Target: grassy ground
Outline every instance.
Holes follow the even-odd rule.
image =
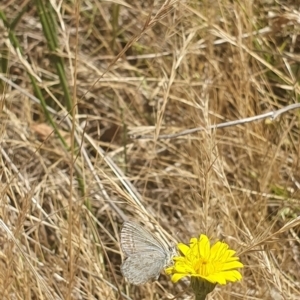
[[[49,1],[5,0],[0,3],[1,19],[0,49],[1,69],[1,204],[0,293],[2,299],[174,299],[192,299],[192,294],[183,282],[173,285],[167,275],[162,274],[158,282],[137,287],[127,284],[120,272],[121,257],[119,231],[124,219],[130,218],[143,223],[150,229],[153,222],[157,222],[170,240],[188,243],[190,237],[205,233],[213,240],[222,239],[235,249],[244,265],[242,282],[216,288],[209,299],[300,299],[300,240],[299,214],[300,210],[299,131],[299,110],[288,111],[272,121],[267,119],[215,130],[205,130],[176,138],[160,139],[160,135],[251,117],[299,102],[300,54],[300,17],[298,1],[207,1],[93,1]],[[132,135],[147,135],[152,138],[138,139]]]

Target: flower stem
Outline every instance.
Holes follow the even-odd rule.
[[[195,300],[205,300],[207,295],[208,294],[203,294],[199,295],[201,294],[196,294],[195,296]]]
[[[195,300],[205,300],[207,295],[211,292],[212,292],[216,285],[216,284],[210,282],[203,279],[199,277],[192,277],[191,280],[191,286],[194,292],[195,296]]]

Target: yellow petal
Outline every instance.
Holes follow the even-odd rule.
[[[240,272],[236,270],[231,270],[233,271],[228,271],[220,273],[220,274],[219,278],[220,277],[224,278],[226,281],[234,282],[238,281],[242,279],[242,276]]]
[[[184,273],[188,275],[188,274],[192,274],[196,272],[194,270],[190,265],[186,264],[177,264],[174,266],[174,270],[173,273]]]
[[[201,257],[205,258],[209,258],[210,254],[210,242],[207,236],[202,234],[201,236],[200,234],[199,247],[199,252],[201,256]]]
[[[173,265],[172,267],[169,267],[165,269],[165,273],[168,275],[172,274],[174,269]]]
[[[177,246],[181,253],[182,253],[185,257],[190,249],[188,246],[182,243],[179,243]]]
[[[231,270],[239,268],[243,268],[245,266],[239,261],[233,261],[231,262],[226,262],[223,264],[222,265],[221,270],[224,271]]]

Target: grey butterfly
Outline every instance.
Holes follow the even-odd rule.
[[[131,283],[135,285],[143,284],[152,279],[157,280],[162,269],[169,265],[172,260],[172,257],[176,254],[175,249],[171,248],[162,241],[138,224],[130,221],[128,221],[123,224],[121,231],[121,247],[126,257],[126,258],[121,267],[121,271],[124,277]]]

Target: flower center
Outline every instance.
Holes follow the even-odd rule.
[[[197,274],[198,274],[202,276],[206,276],[210,273],[208,273],[209,269],[208,271],[209,264],[207,260],[203,258],[198,259],[195,263],[194,268]]]
[[[203,276],[205,277],[215,273],[216,272],[220,269],[220,264],[217,262],[212,262],[204,258],[200,258],[195,262],[194,267],[195,272],[201,276]]]

